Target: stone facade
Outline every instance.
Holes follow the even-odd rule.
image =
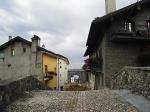
[[[101,18],[96,18],[92,23],[87,43],[87,51],[85,52],[85,56],[88,55],[92,60],[96,59],[98,63],[99,61],[101,66],[97,66],[97,70],[93,71],[91,70],[92,74],[97,75],[95,74],[99,74],[99,79],[96,78],[95,82],[95,85],[98,85],[99,87],[104,86],[111,88],[112,86],[112,76],[125,66],[131,66],[138,67],[143,66],[140,62],[139,57],[141,54],[141,50],[146,47],[148,47],[150,42],[149,31],[147,24],[147,21],[150,20],[149,8],[147,5],[149,2],[146,4],[145,1],[140,2],[142,5],[138,5],[141,4],[139,3],[136,3],[131,6],[133,7],[129,6],[119,11],[116,11]],[[127,12],[131,12],[130,14]]]
[[[111,75],[115,74],[117,72],[122,68],[125,66],[134,66],[136,67],[141,66],[139,62],[138,58],[140,54],[140,50],[146,46],[147,44],[148,46],[149,41],[145,42],[138,42],[130,41],[124,42],[124,39],[123,41],[115,42],[111,39],[114,37],[110,36],[115,32],[120,32],[125,30],[124,27],[125,27],[124,22],[125,20],[121,18],[119,18],[115,20],[110,27],[111,28],[107,30],[105,36],[104,34],[105,41],[103,41],[105,45],[102,49],[104,49],[105,55],[103,58],[104,58],[105,64],[103,65],[105,69],[105,77],[106,85],[107,87],[111,87]],[[149,17],[150,19],[150,15],[148,12],[149,9],[145,9],[140,12],[135,16],[132,19],[133,22],[134,20],[136,31],[146,30],[147,31],[146,21]],[[135,38],[133,37],[127,36],[126,38]],[[141,26],[138,25],[140,24]],[[141,27],[142,25],[142,29]],[[143,16],[144,15],[146,16]]]
[[[140,55],[140,50],[142,47],[142,45],[134,43],[127,43],[129,44],[123,43],[114,43],[110,41],[107,41],[106,39],[105,44],[105,54],[104,58],[105,64],[103,65],[105,69],[104,72],[105,70],[106,85],[107,87],[111,87],[111,76],[117,72],[125,66],[140,66],[140,64],[138,60],[138,56]],[[143,46],[144,48],[144,45]]]

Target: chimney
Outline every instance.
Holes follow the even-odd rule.
[[[105,0],[105,2],[106,14],[110,13],[116,10],[116,0]]]
[[[37,47],[40,46],[40,37],[37,36],[37,35],[33,35],[35,36],[31,38],[32,40],[32,49],[31,47],[32,51],[32,52],[36,52],[37,51]]]
[[[9,36],[9,40],[13,39],[12,38],[12,36]]]
[[[42,48],[45,48],[45,45],[43,43]]]

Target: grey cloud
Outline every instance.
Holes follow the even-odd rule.
[[[117,2],[117,8],[119,9],[131,4],[137,2],[137,0],[116,0]]]

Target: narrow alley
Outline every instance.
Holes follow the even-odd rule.
[[[1,0],[0,5],[0,59],[0,112],[150,112],[150,0],[69,0]]]
[[[8,106],[6,110],[9,112],[138,112],[135,107],[134,107],[127,102],[121,97],[114,92],[110,90],[106,89],[101,89],[103,90],[89,91],[80,91],[75,92],[59,91],[32,91],[29,93],[28,93],[26,97],[22,98]]]

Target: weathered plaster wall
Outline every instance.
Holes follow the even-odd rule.
[[[5,54],[4,62],[1,58],[0,65],[0,78],[3,80],[19,76],[26,76],[30,75],[30,66],[31,54],[31,50],[29,46],[20,42],[15,42],[13,45],[9,46],[5,49],[4,50],[4,56]],[[11,48],[15,49],[14,50],[14,54],[15,52],[14,56],[11,56]],[[26,48],[26,52],[24,54],[23,52],[23,48]]]
[[[95,81],[96,83],[95,79],[95,75],[92,73],[89,74],[89,80],[90,78],[89,83],[89,88],[92,90],[96,89],[95,88]]]
[[[59,75],[58,73],[59,77],[59,87],[63,86],[62,87],[67,83],[68,83],[68,68],[69,70],[68,65],[66,61],[62,59],[57,59],[59,60],[58,64],[59,62],[58,66],[59,64],[58,68],[59,66]]]
[[[23,76],[36,75],[38,79],[42,81],[41,75],[42,73],[42,52],[32,52],[31,50],[31,46],[28,45],[21,42],[15,42],[14,44],[10,45],[6,48],[3,51],[5,56],[4,60],[2,59],[0,59],[0,79],[3,80],[10,79],[10,78]],[[14,49],[14,56],[11,55],[11,49]],[[23,48],[26,48],[26,52],[23,52]]]
[[[47,54],[43,54],[43,77],[46,76],[45,71],[45,66],[46,64],[48,68],[48,72],[54,71],[52,72],[56,73],[57,72],[56,68],[57,70],[57,58],[49,55]],[[57,75],[53,75],[53,79],[48,81],[47,84],[50,88],[55,89],[57,88],[57,77],[58,73]]]

